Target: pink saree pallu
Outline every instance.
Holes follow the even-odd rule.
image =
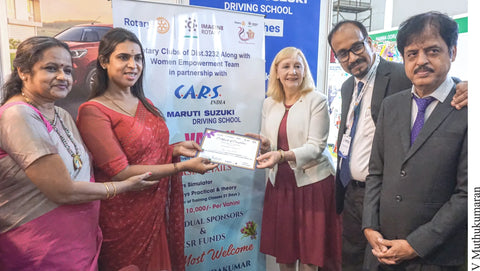
[[[97,270],[97,262],[102,238],[102,234],[98,225],[99,201],[89,203],[60,206],[41,216],[7,232],[0,234],[0,271],[39,270],[83,270],[93,271]]]

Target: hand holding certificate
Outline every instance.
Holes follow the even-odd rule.
[[[260,146],[260,140],[243,135],[224,132],[210,129],[206,129],[203,137],[201,146],[203,151],[197,153],[197,156],[210,159],[212,162],[217,163],[254,170],[256,163],[256,159]]]

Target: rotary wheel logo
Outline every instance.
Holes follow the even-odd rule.
[[[169,30],[169,24],[168,20],[163,17],[158,17],[157,20],[157,32],[161,34],[164,34],[168,32]]]

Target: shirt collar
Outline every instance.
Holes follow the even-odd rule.
[[[435,91],[425,97],[429,96],[433,97],[440,102],[443,103],[447,97],[449,95],[450,91],[454,85],[455,84],[452,78],[448,75],[447,76],[445,80]],[[415,88],[416,87],[412,86],[411,93],[417,97],[420,97],[416,94],[415,89]]]

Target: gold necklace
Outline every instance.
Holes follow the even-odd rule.
[[[54,109],[54,117],[53,121],[47,118],[46,117],[43,113],[39,111],[42,115],[44,117],[49,121],[52,127],[57,134],[60,138],[62,143],[67,151],[72,156],[74,169],[76,170],[81,168],[83,164],[81,159],[80,156],[80,152],[77,145],[76,145],[74,141],[73,136],[66,126],[65,125],[63,121],[59,115],[56,109]],[[61,134],[56,126],[56,122],[57,118],[58,118],[65,133],[73,145],[75,150],[75,152],[72,150],[70,146],[66,140]],[[26,102],[31,105],[38,109],[38,108],[22,91],[22,95]]]
[[[119,109],[123,112],[127,114],[129,116],[133,117],[136,115],[134,114],[133,114],[118,104],[110,97],[106,95],[103,96],[108,100]]]

